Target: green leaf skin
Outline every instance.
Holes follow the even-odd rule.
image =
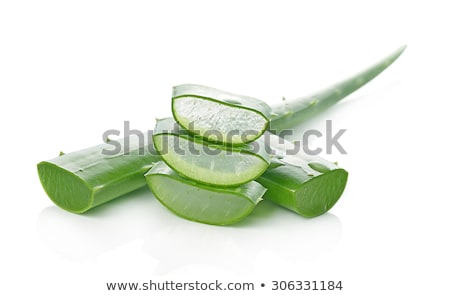
[[[261,176],[256,180],[262,185],[267,188],[267,192],[264,196],[264,198],[295,212],[305,217],[311,218],[321,215],[329,210],[334,206],[341,196],[346,186],[348,175],[347,171],[328,161],[318,156],[311,156],[300,151],[293,155],[289,155],[288,150],[293,151],[294,144],[284,140],[282,145],[279,137],[275,135],[264,138],[269,140],[269,144],[274,154],[270,168]]]
[[[258,202],[261,201],[266,189],[255,181],[252,181],[240,186],[223,188],[201,184],[187,178],[182,177],[161,161],[155,164],[145,175],[148,185],[158,200],[168,209],[177,215],[186,219],[207,224],[216,225],[229,225],[237,223],[249,215]]]
[[[101,154],[102,149],[111,149],[111,145],[107,144],[97,146],[66,154],[51,160],[38,163],[38,172],[43,187],[52,201],[63,209],[77,213],[82,213],[96,206],[146,185],[144,174],[153,163],[161,160],[160,156],[148,152],[143,156],[136,156],[131,148],[130,156],[118,155],[114,157],[106,157]],[[344,190],[347,178],[347,172],[324,160],[312,162],[309,158],[299,163],[291,158],[283,162],[279,160],[273,161],[267,171],[256,180],[268,189],[264,197],[280,205],[290,209],[307,217],[319,215],[334,204]],[[398,50],[367,70],[362,72],[363,78],[358,74],[336,85],[329,89],[319,92],[315,95],[274,108],[277,115],[271,118],[271,127],[281,129],[292,128],[303,120],[324,110],[354,91],[358,89],[389,66],[403,51],[403,47]],[[147,147],[152,147],[151,138],[143,144]],[[314,169],[313,175],[308,175],[308,168]],[[311,201],[319,201],[324,204],[313,205]],[[337,85],[342,91],[336,91]],[[328,171],[322,167],[329,168]]]
[[[259,138],[267,129],[269,125],[269,119],[271,115],[271,108],[264,102],[255,98],[230,93],[210,87],[193,84],[185,84],[173,87],[172,106],[172,113],[175,119],[183,128],[204,138],[209,141],[213,141],[221,144],[236,145],[249,143]],[[221,136],[211,136],[211,131]]]
[[[277,134],[286,129],[290,129],[313,117],[332,106],[341,100],[366,84],[381,73],[393,63],[403,52],[407,46],[403,46],[365,70],[344,80],[315,93],[308,96],[290,101],[284,101],[280,104],[272,107],[273,114],[270,120],[270,130]]]
[[[314,177],[308,177],[305,173],[302,167],[298,167],[285,165],[268,170],[257,180],[268,190],[263,199],[269,200],[279,205],[295,212],[305,217],[310,218],[322,215],[328,211],[334,206],[341,196],[345,188],[347,182],[348,174],[344,169],[334,169],[329,172],[324,173]]]
[[[190,134],[176,123],[173,118],[158,119],[153,136],[153,142],[156,149],[168,166],[180,174],[193,180],[205,184],[219,186],[235,186],[243,184],[256,179],[259,176],[267,169],[270,163],[270,158],[263,144],[259,141],[236,147],[210,143],[199,137]]]
[[[137,137],[131,137],[129,155],[125,155],[123,150],[114,155],[105,155],[104,150],[110,150],[115,147],[109,144],[104,144],[71,153],[65,154],[50,160],[41,162],[37,165],[40,181],[49,198],[57,205],[65,210],[76,213],[82,213],[92,208],[146,185],[144,175],[151,167],[152,163],[161,160],[157,152],[147,150],[148,139],[140,143]],[[119,144],[124,147],[123,139]]]

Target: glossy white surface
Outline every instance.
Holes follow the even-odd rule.
[[[269,290],[271,280],[343,280],[344,290],[335,295],[448,295],[449,237],[448,150],[449,144],[448,87],[449,51],[447,10],[435,0],[420,5],[405,1],[378,1],[372,5],[355,1],[316,2],[279,1],[276,5],[259,1],[227,1],[225,5],[206,1],[75,1],[3,1],[0,5],[0,89],[2,138],[1,153],[2,200],[0,269],[2,276],[0,295],[44,294],[49,295],[109,295],[105,282],[186,281],[249,281],[258,286],[255,292],[223,292],[218,295],[258,295]],[[197,83],[259,98],[273,105],[284,97],[291,99],[326,86],[366,67],[405,43],[409,46],[402,57],[381,76],[334,108],[296,130],[296,139],[305,129],[316,128],[324,132],[326,119],[333,119],[333,129],[347,129],[340,142],[349,154],[321,155],[336,161],[350,172],[348,186],[342,198],[329,214],[309,221],[268,203],[262,203],[246,221],[233,227],[213,227],[182,220],[161,207],[146,189],[141,190],[82,215],[71,214],[54,207],[40,186],[36,170],[37,162],[57,156],[60,150],[68,152],[101,143],[104,130],[115,129],[123,131],[123,120],[130,120],[132,129],[153,129],[154,119],[170,115],[171,86],[184,83]],[[314,296],[331,293],[311,292]],[[151,293],[164,296],[169,292]],[[324,145],[319,139],[314,145]]]

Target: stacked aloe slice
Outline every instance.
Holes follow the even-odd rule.
[[[259,139],[269,126],[270,108],[266,103],[257,99],[233,94],[210,87],[190,84],[173,87],[172,110],[174,118],[159,119],[154,130],[153,139],[155,148],[164,161],[158,163],[145,175],[150,188],[161,203],[178,215],[188,219],[204,223],[222,225],[235,223],[247,216],[264,195],[267,189],[254,180],[263,174],[269,166],[271,161],[270,151],[263,141]]]
[[[246,217],[263,197],[307,217],[318,216],[329,210],[341,196],[347,181],[347,172],[330,162],[318,157],[313,157],[303,154],[290,143],[273,134],[266,132],[272,119],[283,115],[271,113],[271,108],[264,102],[254,98],[234,94],[204,86],[188,84],[174,87],[172,102],[172,111],[174,118],[158,119],[153,136],[154,147],[164,161],[157,164],[145,175],[148,185],[160,202],[176,214],[187,219],[209,224],[224,225],[236,223]]]

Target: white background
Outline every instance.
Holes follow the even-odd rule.
[[[449,68],[448,10],[438,1],[350,1],[1,1],[0,12],[1,192],[1,213],[0,292],[3,296],[36,293],[50,295],[109,295],[105,282],[186,281],[246,281],[256,283],[257,292],[226,292],[222,295],[256,295],[270,290],[271,280],[342,280],[344,290],[324,295],[449,295],[449,162],[448,158],[449,138]],[[85,215],[70,214],[54,206],[41,188],[36,169],[37,162],[57,156],[60,150],[70,152],[100,143],[105,129],[123,129],[123,120],[130,120],[132,128],[145,130],[153,128],[154,118],[170,115],[171,86],[183,83],[198,83],[260,98],[270,103],[277,103],[282,96],[291,99],[321,88],[365,68],[403,44],[409,45],[403,56],[381,76],[337,106],[301,127],[324,129],[326,119],[332,119],[335,129],[347,128],[341,142],[349,154],[323,155],[350,171],[349,183],[341,199],[329,214],[308,220],[264,201],[244,223],[229,227],[214,227],[182,220],[161,207],[149,191],[144,189],[93,210]],[[302,293],[284,291],[279,295],[298,295]],[[151,292],[127,292],[136,296]]]

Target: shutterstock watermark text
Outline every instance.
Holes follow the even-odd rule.
[[[274,147],[281,147],[286,144],[285,138],[291,137],[295,133],[290,128],[279,132],[270,130],[266,132],[258,139],[243,146],[242,144],[230,144],[232,138],[238,135],[241,137],[241,142],[248,142],[248,139],[252,138],[259,133],[253,130],[240,131],[236,130],[231,131],[226,134],[218,130],[208,130],[203,132],[200,137],[200,130],[196,130],[194,126],[189,126],[190,133],[181,129],[178,125],[174,124],[170,129],[156,132],[158,135],[162,135],[162,144],[156,152],[153,142],[154,130],[143,131],[135,129],[131,129],[129,121],[124,121],[123,132],[119,130],[115,129],[106,130],[103,134],[103,141],[108,145],[102,150],[102,154],[110,156],[121,154],[128,155],[138,147],[137,152],[140,156],[147,153],[160,154],[170,153],[198,155],[204,154],[211,155],[216,155],[223,152],[232,153],[238,149],[245,149],[252,152],[257,153],[263,150],[267,153],[273,154]],[[291,142],[295,145],[286,145],[285,153],[288,155],[294,155],[302,151],[308,155],[331,154],[335,151],[341,154],[348,154],[340,142],[347,129],[333,129],[333,122],[326,119],[324,132],[316,129],[309,129],[300,134],[299,140]],[[312,147],[312,143],[319,139],[325,140],[323,147]],[[121,139],[112,139],[116,137]]]

